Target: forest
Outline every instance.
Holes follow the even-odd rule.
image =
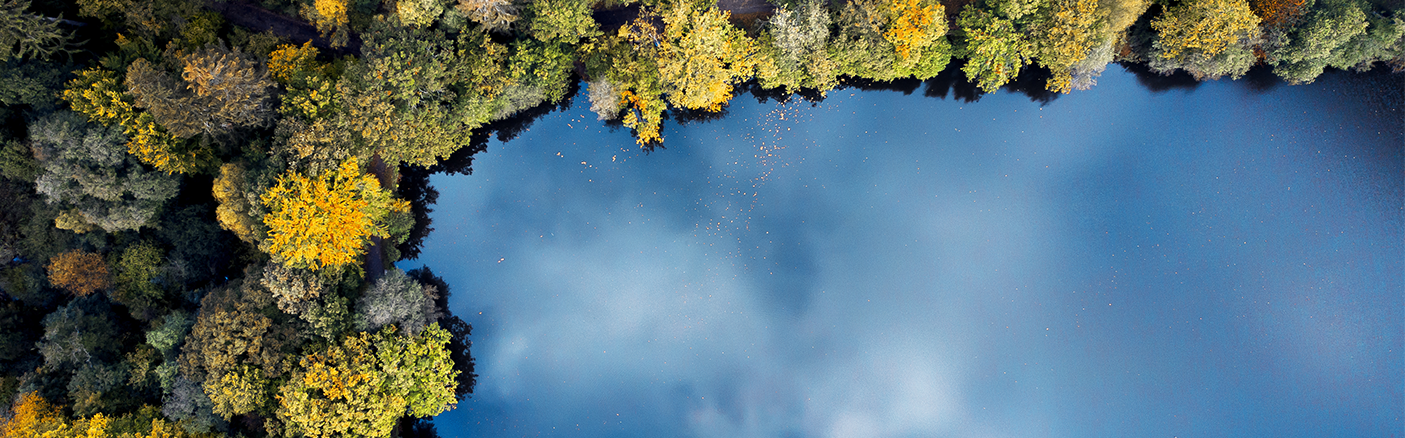
[[[1293,84],[1310,83],[1327,69],[1405,69],[1405,7],[1393,0],[780,0],[453,0],[0,0],[0,270],[0,432],[4,437],[435,436],[431,418],[471,396],[475,382],[469,325],[449,310],[450,287],[426,267],[403,272],[393,263],[417,258],[437,194],[427,181],[434,172],[466,173],[491,132],[506,139],[533,116],[567,103],[584,81],[590,107],[601,118],[631,131],[645,150],[664,144],[664,118],[706,118],[745,90],[815,99],[854,84],[927,79],[952,71],[985,94],[1031,76],[1050,94],[1088,89],[1112,62],[1198,79],[1239,78],[1258,66]]]

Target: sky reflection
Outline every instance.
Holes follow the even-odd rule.
[[[819,105],[762,103],[741,95],[719,121],[664,128],[668,148],[642,154],[626,132],[607,129],[582,105],[544,117],[510,144],[494,143],[475,159],[473,176],[434,176],[441,195],[421,259],[400,266],[428,265],[454,287],[454,311],[472,324],[480,383],[473,398],[435,420],[443,436],[952,437],[1041,436],[1399,436],[1402,407],[1402,241],[1402,127],[1399,97],[1365,106],[1359,97],[1382,94],[1332,75],[1311,86],[1252,91],[1241,84],[1214,81],[1190,90],[1149,93],[1128,73],[1109,71],[1095,88],[1040,105],[1004,92],[970,103],[889,92],[838,91]]]

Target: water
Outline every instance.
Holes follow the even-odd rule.
[[[571,109],[545,116],[519,137],[477,155],[473,176],[435,176],[431,182],[441,193],[421,260],[400,263],[404,269],[426,264],[453,285],[453,310],[473,325],[479,384],[473,397],[435,420],[441,436],[955,437],[1014,436],[1401,436],[1402,369],[1405,174],[1399,77],[1331,75],[1310,86],[1257,88],[1227,81],[1153,92],[1114,66],[1095,88],[1040,105],[1019,94],[997,93],[972,102],[880,91],[839,90],[817,105],[737,98],[720,121],[665,126],[666,149],[641,153],[626,132],[597,123],[582,94]]]

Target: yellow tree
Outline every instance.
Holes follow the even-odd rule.
[[[1047,82],[1046,86],[1048,90],[1061,93],[1069,93],[1073,88],[1072,79],[1072,69],[1089,55],[1095,44],[1101,43],[1104,39],[1102,32],[1106,22],[1098,10],[1098,0],[1051,0],[1051,10],[1048,18],[1035,33],[1040,37],[1037,58],[1040,64],[1050,69],[1052,76]]]
[[[757,61],[758,45],[743,32],[729,23],[730,13],[711,6],[704,11],[688,2],[678,2],[662,16],[665,26],[658,62],[660,75],[669,102],[676,106],[694,110],[720,111],[722,105],[731,99],[733,84],[749,79],[754,73]]]
[[[353,161],[348,160],[337,169],[312,179],[292,171],[279,177],[277,185],[264,193],[260,199],[270,212],[264,216],[264,222],[269,228],[269,236],[260,247],[287,266],[314,270],[351,264],[356,262],[370,236],[387,237],[386,227],[380,222],[391,212],[409,211],[408,201],[393,199],[389,191],[382,189],[374,176],[363,173]]]
[[[907,62],[946,35],[947,29],[943,5],[932,0],[891,0],[885,5],[890,17],[887,28],[882,36],[894,46],[901,62]]]
[[[7,438],[22,438],[56,435],[67,431],[68,425],[58,408],[50,404],[36,392],[22,394],[10,409],[10,414],[8,418],[0,417],[0,437]]]
[[[1249,48],[1251,42],[1258,38],[1260,20],[1251,10],[1246,0],[1190,0],[1171,8],[1160,17],[1152,21],[1151,26],[1157,33],[1157,39],[1153,44],[1151,65],[1153,70],[1166,71],[1175,68],[1183,68],[1198,78],[1215,78],[1227,74],[1237,77],[1249,69],[1255,60]]]
[[[67,290],[77,296],[86,296],[98,291],[111,287],[111,276],[106,264],[98,254],[79,250],[70,250],[51,259],[49,267],[49,281],[53,285]]]

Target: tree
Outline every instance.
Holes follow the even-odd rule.
[[[269,230],[269,236],[260,247],[274,256],[275,260],[288,266],[316,270],[354,264],[371,236],[386,237],[385,227],[380,223],[391,211],[408,211],[408,203],[392,199],[390,192],[382,189],[374,176],[363,173],[353,161],[346,161],[338,170],[313,178],[290,172],[280,177],[276,186],[265,192],[261,199],[270,212],[263,219]]]
[[[1280,49],[1272,54],[1275,61],[1274,72],[1291,83],[1309,83],[1322,73],[1337,53],[1354,38],[1365,33],[1368,26],[1365,14],[1357,3],[1349,0],[1325,1],[1318,5],[1300,26],[1295,27],[1289,34],[1289,42]]]
[[[302,315],[308,312],[317,299],[330,292],[332,287],[324,276],[310,270],[294,268],[290,268],[281,264],[272,263],[265,266],[261,278],[261,284],[273,294],[279,309],[285,313],[296,315]]]
[[[966,37],[966,46],[964,53],[968,60],[961,70],[984,91],[993,92],[1017,76],[1023,67],[1031,63],[1037,47],[1034,41],[1017,27],[1016,18],[1005,18],[979,7],[968,7],[963,9],[958,22]]]
[[[46,59],[64,50],[69,38],[67,34],[59,29],[60,20],[43,17],[26,12],[30,5],[29,0],[1,0],[0,5],[0,62],[28,57]]]
[[[121,334],[115,322],[109,305],[97,296],[79,297],[43,318],[44,336],[37,346],[44,359],[44,369],[50,371],[75,369],[85,364],[93,362],[101,363],[114,361],[118,357],[121,347]]]
[[[356,311],[356,325],[359,330],[375,331],[392,324],[410,334],[415,334],[439,318],[435,308],[434,295],[435,291],[424,287],[399,269],[391,268],[366,291],[357,302]]]
[[[1170,8],[1162,15],[1151,22],[1151,26],[1157,33],[1157,39],[1153,42],[1149,64],[1153,70],[1166,73],[1178,68],[1183,69],[1200,79],[1208,78],[1213,79],[1226,75],[1236,78],[1244,74],[1256,60],[1251,49],[1253,43],[1259,36],[1259,18],[1253,14],[1245,0],[1189,0]]]
[[[256,244],[262,240],[266,231],[261,219],[265,213],[258,197],[260,184],[256,175],[251,175],[244,163],[224,163],[220,168],[219,175],[215,178],[212,189],[213,194],[219,204],[216,209],[216,217],[221,227],[231,232],[242,241]]]
[[[437,414],[456,404],[453,393],[455,374],[448,352],[444,347],[450,335],[435,324],[412,337],[398,335],[389,327],[376,334],[360,332],[322,350],[303,357],[300,366],[280,389],[277,397],[280,407],[278,415],[288,435],[303,435],[313,438],[350,435],[383,437],[389,436],[398,418],[405,416],[423,417]]]
[[[533,0],[527,11],[526,30],[532,37],[545,42],[559,42],[574,44],[584,38],[591,38],[601,34],[598,26],[592,15],[591,0]]]
[[[1369,70],[1377,61],[1384,61],[1390,64],[1395,71],[1405,70],[1405,21],[1400,10],[1388,17],[1372,12],[1367,17],[1369,25],[1364,33],[1359,34],[1341,46],[1330,59],[1329,66],[1341,69],[1350,68],[1359,71]]]
[[[1101,44],[1108,38],[1102,34],[1105,24],[1104,17],[1098,13],[1097,0],[1051,0],[1047,18],[1038,27],[1036,33],[1039,42],[1036,56],[1040,64],[1049,69],[1053,75],[1047,82],[1046,88],[1051,91],[1067,93],[1074,89],[1074,69],[1091,55],[1095,45]]]
[[[329,39],[332,47],[344,47],[350,40],[349,27],[350,21],[348,0],[314,0],[312,5],[303,5],[299,13],[312,22],[321,34]]]
[[[397,15],[402,23],[408,26],[417,27],[426,27],[432,24],[445,10],[443,0],[396,0],[395,5]]]
[[[164,309],[165,291],[158,283],[161,279],[163,260],[165,251],[147,242],[143,242],[132,246],[124,250],[117,264],[116,289],[111,296],[114,301],[128,307],[132,315],[140,319],[149,320],[156,317],[156,313]]]
[[[98,68],[93,68],[78,72],[78,77],[69,82],[62,95],[74,110],[88,115],[90,120],[108,126],[119,124],[130,139],[127,144],[127,150],[141,161],[169,173],[188,173],[196,171],[214,159],[211,151],[189,142],[180,142],[155,121],[152,115],[137,109],[133,99],[119,83],[114,72]],[[144,68],[138,65],[147,65],[146,60],[139,60],[134,65],[139,82],[145,84],[159,82],[163,76],[147,75],[155,70]],[[150,88],[153,93],[160,91],[166,95],[167,88]],[[129,69],[129,79],[133,75]]]
[[[466,17],[480,24],[487,30],[498,32],[506,32],[518,18],[518,6],[511,0],[459,0],[456,9]]]
[[[59,408],[50,404],[36,392],[31,392],[20,395],[9,410],[9,417],[0,417],[0,437],[7,438],[21,438],[38,437],[63,431],[67,426],[65,419]]]
[[[733,85],[751,78],[755,71],[758,48],[755,41],[729,23],[730,13],[712,6],[704,9],[689,2],[681,1],[664,11],[662,18],[665,25],[661,40],[658,61],[660,80],[669,103],[675,106],[692,110],[720,111],[722,105],[731,99]]]
[[[797,4],[794,9],[781,6],[768,22],[766,31],[760,39],[762,48],[773,50],[770,56],[774,64],[758,70],[758,78],[764,87],[773,88],[784,86],[792,90],[802,87],[812,88],[824,92],[837,86],[837,64],[829,55],[827,48],[830,35],[831,14],[825,2],[818,0],[806,0]]]
[[[262,64],[240,53],[217,47],[212,47],[181,57],[184,84],[178,85],[164,72],[157,69],[149,62],[139,58],[129,67],[127,78],[128,91],[135,99],[136,106],[147,110],[159,124],[177,138],[188,138],[202,133],[212,135],[226,132],[236,127],[251,127],[265,124],[273,112],[268,102],[273,84]]]
[[[86,296],[98,291],[108,289],[111,285],[111,276],[106,264],[98,254],[75,249],[62,254],[50,260],[49,271],[49,281],[53,285],[67,290],[77,296]]]
[[[70,112],[59,112],[41,119],[31,125],[31,146],[45,171],[36,180],[36,189],[51,203],[63,207],[65,211],[55,223],[58,227],[79,232],[100,228],[108,232],[137,229],[150,224],[169,199],[176,195],[179,180],[175,177],[145,170],[140,163],[125,153],[120,145],[125,139],[118,129],[96,126],[85,123],[80,115]]]

